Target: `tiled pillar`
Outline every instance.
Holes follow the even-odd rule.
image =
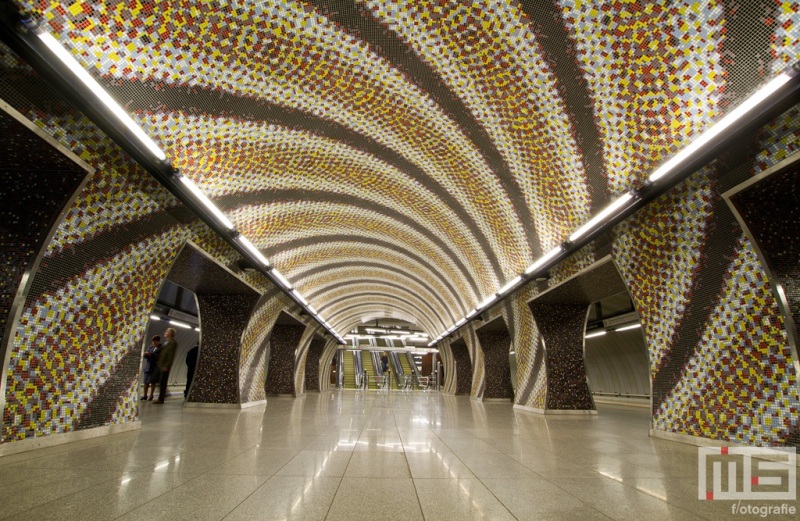
[[[3,145],[0,149],[0,222],[3,238],[0,244],[0,263],[3,275],[0,279],[0,338],[4,342],[0,348],[0,361],[6,346],[5,332],[14,301],[25,272],[32,269],[49,232],[57,222],[62,209],[87,175],[87,170],[57,150],[43,138],[20,123],[5,112],[0,111],[0,133],[3,137]]]
[[[325,340],[316,335],[312,339],[308,351],[305,366],[305,384],[307,390],[316,391],[323,390],[320,381],[320,361],[325,345]],[[328,376],[326,372],[324,376]]]
[[[453,356],[455,368],[456,386],[455,394],[460,395],[469,395],[471,391],[472,381],[472,364],[468,348],[464,339],[460,339],[451,343],[451,349]]]
[[[483,328],[476,331],[484,357],[484,371],[485,385],[483,398],[493,399],[502,398],[513,399],[513,390],[510,379],[509,352],[511,340],[508,329],[490,331]]]
[[[266,394],[294,394],[294,371],[295,353],[306,327],[302,325],[286,325],[276,324],[270,336],[270,356],[266,382]]]
[[[547,392],[546,409],[551,410],[596,410],[589,390],[586,375],[583,351],[587,312],[587,304],[557,304],[553,303],[541,304],[531,303],[531,310],[544,340],[546,355],[547,381]]]
[[[201,340],[198,362],[192,388],[189,397],[189,402],[239,404],[239,377],[238,373],[242,334],[258,299],[258,295],[209,295],[197,294],[198,309],[201,322]]]

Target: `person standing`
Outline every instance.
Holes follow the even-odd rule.
[[[167,393],[167,388],[169,373],[173,364],[177,349],[177,344],[174,338],[176,331],[174,328],[169,328],[164,332],[165,341],[161,348],[158,359],[158,367],[161,373],[160,380],[159,399],[153,402],[155,404],[163,404]]]
[[[144,395],[141,401],[148,400],[152,401],[156,386],[160,381],[160,374],[158,368],[158,357],[160,350],[160,336],[156,335],[151,338],[152,345],[150,345],[144,355],[145,362],[144,371]],[[148,399],[148,390],[150,391]]]
[[[187,373],[187,377],[186,386],[184,392],[184,398],[186,399],[190,390],[194,375],[196,367],[198,356],[200,346],[196,345],[189,350],[186,356]]]

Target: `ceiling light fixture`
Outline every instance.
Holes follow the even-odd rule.
[[[276,282],[288,290],[292,289],[291,283],[275,268],[273,267],[269,272],[272,276]]]
[[[502,287],[497,291],[497,295],[501,296],[515,287],[523,280],[521,276],[516,276],[508,282]]]
[[[180,173],[171,163],[158,143],[146,133],[140,125],[100,84],[53,35],[38,26],[36,21],[26,16],[21,21],[28,31],[17,31],[4,16],[0,22],[4,29],[10,29],[20,48],[22,55],[44,78],[65,91],[65,95],[79,106],[92,107],[86,114],[156,179],[175,194],[192,212],[206,223],[227,242],[242,249],[247,256],[263,265],[255,267],[289,292],[293,287],[277,270],[270,275],[272,266],[264,256],[249,240],[237,233],[233,223],[190,178]],[[339,338],[329,325],[321,324]]]
[[[36,35],[53,54],[88,88],[149,151],[160,161],[166,161],[166,154],[142,129],[130,116],[75,59],[49,32],[39,30],[35,31]]]
[[[585,339],[593,338],[606,335],[608,333],[604,330],[600,330],[600,331],[593,332],[585,335]]]
[[[190,325],[173,319],[171,319],[167,321],[169,324],[174,325],[181,328],[187,329],[191,329],[194,327]]]
[[[266,267],[270,267],[270,263],[267,259],[255,245],[246,237],[240,234],[236,238],[237,242],[250,252],[254,257]]]
[[[494,303],[497,299],[497,297],[496,293],[493,293],[493,294],[485,299],[476,306],[477,307],[475,308],[480,310],[488,307]]]
[[[683,162],[695,154],[721,133],[746,115],[791,80],[794,75],[791,71],[786,71],[773,79],[739,105],[733,110],[728,113],[720,120],[705,131],[697,138],[658,168],[648,177],[648,181],[652,183],[666,176],[677,168]]]
[[[200,189],[193,181],[186,176],[176,172],[175,176],[194,196],[209,212],[211,212],[224,227],[229,230],[234,230],[235,228],[233,224],[225,215]]]
[[[612,218],[628,204],[634,199],[634,195],[630,192],[622,195],[594,217],[585,223],[569,236],[569,241],[574,242],[585,235],[594,228]]]
[[[613,330],[615,332],[630,330],[634,329],[641,328],[641,324],[640,323],[636,323],[636,324],[629,325],[621,327],[619,327]]]
[[[537,260],[523,272],[525,275],[529,275],[535,272],[544,266],[554,258],[564,251],[563,247],[559,245],[548,252]]]
[[[305,307],[309,306],[308,305],[308,302],[297,289],[292,289],[291,292],[294,297]]]

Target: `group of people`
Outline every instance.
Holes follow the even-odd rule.
[[[164,333],[165,340],[162,344],[161,336],[152,336],[151,343],[144,355],[145,362],[144,369],[144,394],[141,401],[151,401],[155,404],[163,404],[167,394],[167,388],[170,370],[172,369],[178,346],[174,338],[176,333],[175,328],[168,328]],[[196,365],[199,347],[195,345],[187,354],[186,361],[188,367],[186,387],[184,391],[184,398],[186,398],[191,385]],[[158,400],[153,401],[157,384],[159,388]]]

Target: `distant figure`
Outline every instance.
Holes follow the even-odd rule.
[[[381,357],[381,362],[382,372],[385,373],[389,370],[388,369],[389,365],[388,356],[384,353]]]
[[[196,345],[188,351],[186,356],[187,374],[187,379],[186,386],[184,392],[184,398],[187,399],[193,379],[197,362],[199,350],[199,346]]]
[[[173,364],[177,349],[177,344],[174,338],[176,331],[174,328],[168,328],[164,334],[166,340],[161,348],[158,359],[158,366],[161,374],[160,379],[159,399],[153,402],[155,404],[163,404],[167,393],[167,388],[169,373]]]
[[[160,373],[158,369],[158,357],[160,350],[160,336],[156,335],[151,338],[152,343],[144,354],[145,363],[144,368],[144,396],[142,396],[142,401],[149,400],[153,401],[153,396],[157,385],[160,381]],[[150,391],[148,399],[148,390]]]

